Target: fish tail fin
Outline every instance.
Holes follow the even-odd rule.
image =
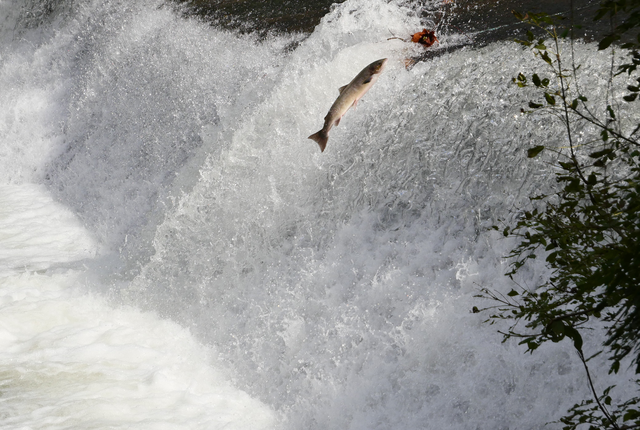
[[[317,142],[320,146],[321,152],[323,152],[327,144],[328,140],[328,133],[324,132],[324,130],[321,130],[316,133],[308,137],[308,138],[313,140]]]

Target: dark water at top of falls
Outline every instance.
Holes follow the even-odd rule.
[[[575,36],[589,41],[597,40],[610,31],[611,24],[606,18],[594,23],[593,18],[600,4],[600,0],[407,0],[409,7],[421,15],[424,25],[435,30],[437,35],[454,33],[467,35],[470,45],[483,45],[496,41],[523,37],[530,26],[521,23],[514,17],[513,12],[544,12],[558,17],[569,25],[572,21],[576,27]],[[246,33],[255,33],[261,37],[269,33],[297,33],[310,34],[321,21],[336,5],[341,4],[343,0],[172,0],[166,3],[177,5],[185,16],[194,16],[218,26]],[[32,1],[30,6],[24,10],[22,18],[23,26],[36,27],[42,23],[54,20],[59,13],[73,7],[74,2],[66,0],[49,0],[40,2]],[[405,38],[411,35],[395,35]]]
[[[434,24],[436,29],[458,32],[478,34],[477,42],[486,43],[516,37],[523,33],[526,27],[518,22],[511,11],[528,12],[544,12],[561,16],[570,19],[573,11],[573,19],[576,25],[586,27],[579,35],[590,41],[608,31],[608,22],[593,23],[592,18],[599,4],[598,0],[449,0],[437,1],[415,0],[409,3],[418,5],[417,10],[422,9],[422,15]],[[189,14],[194,14],[231,28],[239,28],[245,31],[259,31],[310,32],[330,10],[332,5],[345,1],[323,0],[176,0],[187,5]]]

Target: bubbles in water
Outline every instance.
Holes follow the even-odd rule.
[[[502,257],[513,244],[488,229],[498,219],[516,216],[533,190],[543,188],[553,176],[542,160],[526,160],[526,150],[533,141],[562,146],[560,127],[541,116],[518,114],[530,95],[511,86],[510,77],[529,68],[517,47],[504,43],[449,52],[406,70],[405,59],[420,55],[422,48],[390,37],[420,31],[424,24],[414,9],[402,2],[350,0],[334,8],[311,36],[269,36],[262,42],[180,17],[157,2],[104,2],[80,4],[66,21],[32,47],[21,41],[12,42],[14,52],[2,51],[3,114],[0,123],[6,139],[1,175],[6,182],[44,182],[57,201],[76,213],[107,251],[88,271],[117,303],[137,306],[185,325],[202,342],[213,347],[239,387],[277,411],[285,428],[541,428],[585,393],[578,366],[568,365],[565,345],[545,349],[529,358],[513,343],[500,344],[500,336],[471,312],[479,286],[509,289]],[[307,136],[317,129],[338,92],[366,63],[389,57],[387,69],[366,97],[341,120],[323,154]],[[576,46],[589,87],[598,92],[598,77],[607,65],[590,58],[593,46]],[[442,46],[455,46],[458,34],[443,34]],[[546,273],[542,265],[531,268],[529,283]],[[164,385],[161,376],[150,383]],[[148,326],[164,327],[160,320]]]

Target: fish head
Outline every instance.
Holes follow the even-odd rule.
[[[386,64],[387,60],[387,58],[386,58],[375,61],[368,66],[370,74],[373,75],[378,74],[382,72]]]

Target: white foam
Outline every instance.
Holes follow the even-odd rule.
[[[30,428],[65,429],[71,428],[154,429],[266,429],[273,427],[274,415],[268,408],[232,386],[224,374],[214,369],[210,351],[195,342],[188,332],[175,324],[129,308],[113,309],[97,298],[76,292],[83,279],[81,272],[53,275],[25,274],[0,277],[0,390],[2,394],[0,408],[4,429]]]
[[[54,201],[43,186],[31,184],[21,185],[0,185],[0,274],[12,270],[42,270],[54,264],[71,262],[96,256],[97,245],[73,214],[67,209]]]
[[[90,259],[98,253],[95,242],[72,213],[51,198],[44,187],[31,184],[0,186],[0,415],[4,429],[132,428],[147,429],[204,429],[215,428],[244,429],[265,429],[273,427],[275,416],[267,407],[231,385],[227,376],[216,369],[211,351],[196,342],[188,331],[173,323],[131,308],[114,309],[102,300],[87,293],[87,272],[65,268],[74,262]]]
[[[515,343],[500,344],[500,335],[469,309],[482,306],[474,296],[481,286],[510,289],[502,257],[512,244],[487,228],[526,203],[528,194],[554,179],[543,160],[527,160],[526,147],[538,141],[561,146],[562,128],[542,117],[518,113],[530,97],[511,84],[509,78],[529,67],[519,47],[504,43],[446,54],[407,70],[403,61],[423,48],[388,37],[406,37],[423,26],[418,14],[397,1],[349,0],[334,9],[292,53],[284,47],[295,38],[271,36],[261,42],[180,17],[158,2],[82,1],[66,22],[56,24],[32,47],[25,41],[3,51],[0,80],[9,90],[0,94],[1,180],[10,183],[42,182],[48,187],[24,185],[2,188],[0,307],[1,416],[14,428],[213,428],[416,429],[541,428],[588,394],[580,366],[571,354],[570,343],[543,347],[529,358]],[[307,136],[318,129],[338,90],[367,64],[384,56],[390,60],[386,70],[367,96],[332,131],[328,149],[322,154]],[[594,47],[579,45],[575,49],[596,100],[604,98],[598,79],[609,63],[595,60]],[[107,290],[124,303],[157,312],[162,318],[127,307],[112,308],[89,292]],[[125,269],[113,273],[92,259],[95,254],[126,260]],[[540,262],[521,280],[531,286],[546,271]],[[169,318],[188,326],[205,348]]]

